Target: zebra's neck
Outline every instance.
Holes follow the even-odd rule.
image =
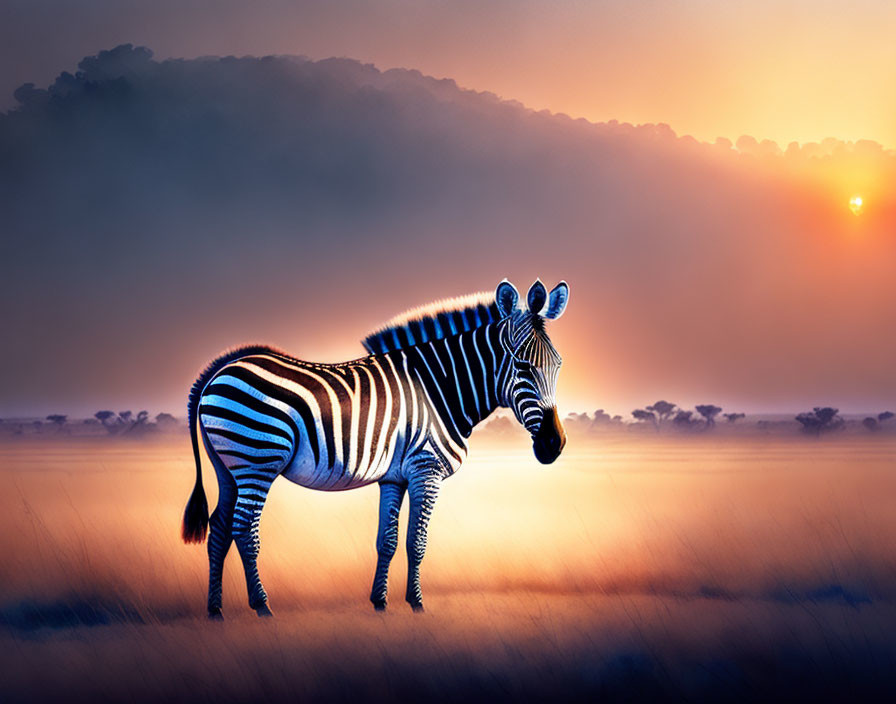
[[[409,359],[413,360],[413,368],[444,425],[460,438],[468,438],[473,428],[500,406],[506,405],[502,379],[506,374],[507,367],[504,349],[500,339],[502,323],[492,323],[467,332],[415,346],[407,350]]]

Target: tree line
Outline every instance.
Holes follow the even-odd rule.
[[[88,433],[90,428],[99,426],[109,435],[139,435],[170,431],[181,427],[182,423],[171,414],[162,412],[151,418],[148,411],[142,410],[136,413],[130,410],[116,412],[109,410],[99,410],[90,419],[70,420],[67,414],[51,414],[46,416],[44,420],[37,419],[28,421],[5,421],[0,418],[0,429],[8,434],[19,435],[34,433],[75,434]]]
[[[564,424],[569,432],[599,432],[603,430],[649,428],[657,432],[703,432],[712,431],[720,424],[727,428],[740,427],[750,427],[763,432],[797,430],[807,435],[816,436],[846,429],[849,425],[858,426],[870,432],[876,432],[887,429],[896,431],[895,413],[886,410],[874,416],[868,416],[859,422],[844,419],[837,408],[826,406],[815,407],[810,411],[800,413],[788,420],[759,419],[753,424],[746,425],[746,413],[737,411],[724,412],[721,406],[714,404],[698,404],[691,410],[665,400],[660,400],[650,405],[634,409],[628,419],[620,415],[611,415],[601,408],[593,412],[569,413],[564,420]],[[512,431],[514,422],[505,415],[491,421],[488,425],[489,430],[501,433]]]
[[[639,427],[651,427],[657,432],[669,429],[676,431],[712,431],[719,423],[731,427],[747,418],[744,412],[723,412],[723,407],[713,404],[697,404],[692,411],[663,399],[632,411],[630,421],[620,415],[612,415],[601,409],[592,412],[569,413],[563,421],[569,431],[597,431],[604,429]],[[60,434],[76,432],[83,426],[100,426],[111,436],[139,435],[172,431],[182,427],[184,423],[165,411],[152,418],[146,409],[135,413],[129,410],[121,411],[99,410],[91,418],[72,422],[65,414],[50,414],[43,420],[5,422],[0,418],[0,432],[16,435],[49,432]],[[757,420],[754,427],[762,431],[768,431],[792,424],[805,435],[817,436],[845,429],[849,423],[840,414],[839,409],[827,406],[818,406],[809,411],[799,413],[790,421]],[[896,430],[896,414],[888,410],[862,419],[858,424],[872,434],[884,430]],[[512,430],[513,421],[504,415],[493,419],[487,425],[490,432],[504,432]]]

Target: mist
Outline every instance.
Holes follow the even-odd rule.
[[[523,287],[539,276],[550,285],[565,278],[572,288],[570,311],[549,330],[565,361],[558,398],[569,406],[618,408],[620,412],[660,396],[749,408],[797,408],[825,402],[858,411],[886,406],[896,395],[891,352],[896,336],[896,315],[889,296],[896,260],[896,199],[884,187],[896,177],[896,155],[873,142],[778,145],[752,137],[708,144],[677,135],[666,125],[597,124],[528,108],[409,70],[385,71],[346,58],[317,61],[281,56],[156,61],[146,48],[124,45],[85,59],[45,89],[25,84],[14,93],[19,106],[0,116],[0,309],[6,333],[0,343],[0,414],[87,412],[117,404],[177,411],[198,368],[223,348],[249,341],[271,342],[302,358],[334,362],[363,354],[358,340],[387,317],[428,300],[492,288],[505,276]],[[863,195],[867,209],[857,218],[846,207],[855,192]]]

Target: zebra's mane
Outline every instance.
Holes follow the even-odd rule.
[[[440,339],[477,328],[500,319],[494,293],[481,292],[465,296],[441,300],[411,309],[393,318],[382,327],[370,334],[362,340],[362,344],[370,354],[384,353],[410,347],[433,340]]]

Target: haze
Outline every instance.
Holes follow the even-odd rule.
[[[350,60],[313,61],[284,57],[158,61],[145,48],[119,47],[65,68],[49,90],[27,86],[16,92],[20,106],[0,118],[0,199],[4,228],[0,298],[3,320],[0,414],[91,413],[101,407],[178,411],[198,368],[222,349],[247,341],[271,342],[307,359],[334,361],[361,355],[358,339],[389,316],[429,300],[491,288],[506,275],[522,287],[539,275],[550,285],[564,277],[573,288],[569,312],[550,331],[565,360],[558,396],[566,409],[603,407],[621,413],[664,396],[683,404],[714,402],[733,410],[795,410],[823,403],[861,412],[891,406],[896,393],[892,364],[896,317],[889,292],[894,274],[896,157],[875,141],[826,141],[781,149],[754,136],[712,145],[677,136],[667,125],[596,124],[526,108],[406,70],[384,72]],[[848,201],[858,192],[865,200],[861,216],[852,215]]]

